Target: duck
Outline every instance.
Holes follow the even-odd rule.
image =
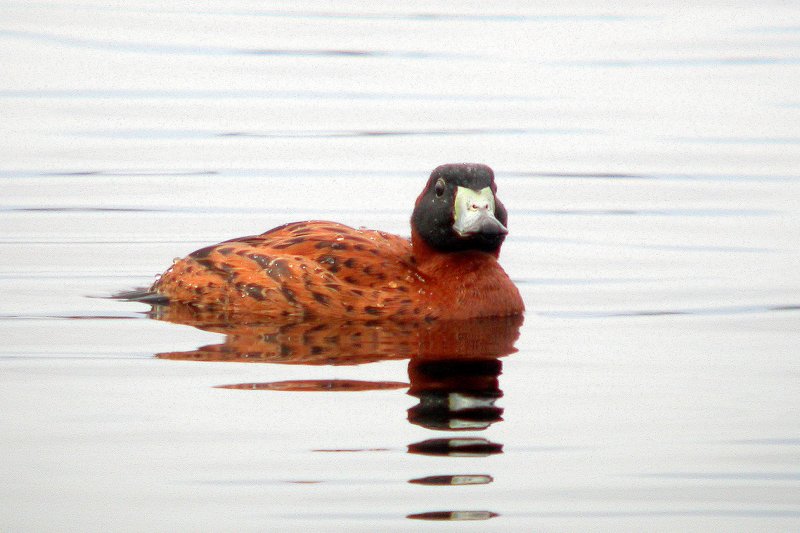
[[[525,307],[518,289],[498,262],[500,249],[508,233],[506,209],[498,198],[493,170],[484,164],[462,163],[435,167],[413,206],[410,238],[375,230],[351,227],[335,222],[314,220],[288,223],[260,234],[232,239],[194,251],[184,258],[176,259],[146,292],[149,303],[183,306],[194,312],[224,313],[226,317],[257,317],[264,320],[333,319],[352,321],[395,321],[404,322],[469,319],[523,315]]]

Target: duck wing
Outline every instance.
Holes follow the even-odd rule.
[[[327,316],[370,320],[379,318],[412,319],[424,312],[413,298],[424,278],[415,267],[409,240],[380,231],[356,229],[333,222],[314,221],[287,224],[259,235],[238,238],[198,250],[175,262],[151,288],[151,292],[200,309],[225,308],[236,314],[249,313],[272,317]]]

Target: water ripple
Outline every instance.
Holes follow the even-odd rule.
[[[184,177],[207,176],[264,178],[262,177],[293,179],[299,177],[368,177],[417,178],[427,175],[431,170],[426,168],[408,169],[359,169],[265,168],[176,169],[172,168],[154,169],[109,169],[58,170],[46,169],[0,169],[0,178],[75,177],[85,176],[124,177],[160,177],[165,176]],[[655,172],[627,173],[610,172],[600,169],[596,171],[578,172],[569,172],[546,170],[519,170],[494,168],[496,173],[506,179],[549,178],[575,180],[645,180],[668,181],[715,181],[724,182],[735,181],[780,182],[800,180],[800,174],[740,174],[724,173],[714,174],[694,173],[680,174]],[[539,130],[556,133],[563,130]]]
[[[666,473],[643,474],[636,477],[671,479],[694,480],[767,480],[771,481],[780,480],[796,481],[800,480],[800,472],[664,472]]]
[[[692,309],[632,310],[590,311],[538,311],[537,315],[554,318],[607,318],[632,317],[679,316],[705,316],[728,315],[796,311],[800,310],[800,304],[788,304],[786,305],[752,305],[696,308]]]
[[[496,135],[571,135],[600,133],[596,130],[581,128],[568,129],[552,128],[532,128],[519,127],[515,128],[451,128],[392,130],[296,130],[252,131],[224,131],[220,132],[191,130],[140,130],[136,129],[107,131],[68,131],[63,133],[70,136],[124,139],[193,139],[226,138],[280,139],[293,138],[303,139],[316,138],[353,138],[376,137],[422,136]]]
[[[171,44],[105,40],[84,38],[40,32],[12,30],[1,30],[0,38],[4,37],[79,48],[112,51],[116,53],[138,53],[164,55],[225,56],[313,57],[334,58],[338,57],[351,58],[383,58],[423,60],[430,59],[476,59],[482,56],[475,54],[433,52],[410,50],[367,50],[345,49],[305,49],[301,48],[267,49]]]
[[[659,59],[610,59],[553,61],[545,64],[561,67],[573,67],[584,68],[588,67],[605,68],[672,68],[699,67],[704,68],[718,66],[748,67],[759,66],[788,65],[800,65],[800,57],[792,56],[744,56],[738,57],[663,58]]]
[[[188,6],[178,9],[157,5],[150,6],[145,10],[121,5],[71,5],[69,9],[91,12],[143,13],[149,16],[156,14],[175,14],[184,15],[249,17],[309,19],[336,21],[367,20],[373,21],[380,20],[395,21],[399,20],[416,21],[453,21],[506,23],[513,22],[542,22],[546,23],[559,22],[565,23],[580,22],[615,22],[652,20],[659,17],[648,15],[593,13],[580,14],[543,13],[514,13],[500,12],[452,13],[437,11],[400,13],[387,11],[338,11],[306,9],[283,10],[273,9],[249,9],[244,11],[232,9],[192,9]],[[18,8],[49,7],[53,4],[46,2],[12,2],[5,3]]]
[[[383,91],[379,92],[318,90],[216,90],[124,89],[77,89],[58,89],[0,90],[0,98],[13,99],[35,98],[40,99],[112,99],[129,100],[136,99],[143,100],[188,99],[217,100],[222,99],[277,99],[364,100],[476,102],[520,102],[543,101],[547,98],[513,94],[478,94],[416,93]]]
[[[747,439],[728,441],[724,442],[727,444],[748,445],[791,446],[800,446],[800,439],[796,438],[763,438],[759,439]]]

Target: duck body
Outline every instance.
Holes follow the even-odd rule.
[[[524,307],[519,291],[498,263],[499,248],[505,236],[506,212],[494,197],[493,173],[485,165],[445,165],[435,170],[417,201],[412,219],[412,239],[373,230],[357,229],[333,222],[313,221],[289,223],[259,235],[235,239],[201,249],[174,263],[150,289],[149,293],[167,299],[170,304],[187,305],[196,310],[219,311],[229,315],[256,316],[267,319],[299,319],[327,317],[348,320],[374,320],[411,321],[443,319],[465,319],[522,314]]]

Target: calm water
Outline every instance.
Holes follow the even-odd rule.
[[[452,3],[297,3],[0,2],[0,350],[0,531],[97,530],[507,531],[622,530],[792,530],[800,528],[800,95],[800,9],[785,3],[728,2],[717,7],[644,10],[625,2],[604,9],[590,2],[540,4],[498,3],[480,11]],[[311,350],[302,340],[309,330],[226,326],[200,328],[151,318],[145,305],[107,299],[115,292],[148,285],[172,260],[202,246],[295,220],[330,219],[407,235],[411,207],[433,166],[458,161],[481,161],[494,167],[511,232],[500,258],[528,304],[524,323],[346,331],[370,340]],[[465,331],[478,337],[455,349],[450,340]]]

